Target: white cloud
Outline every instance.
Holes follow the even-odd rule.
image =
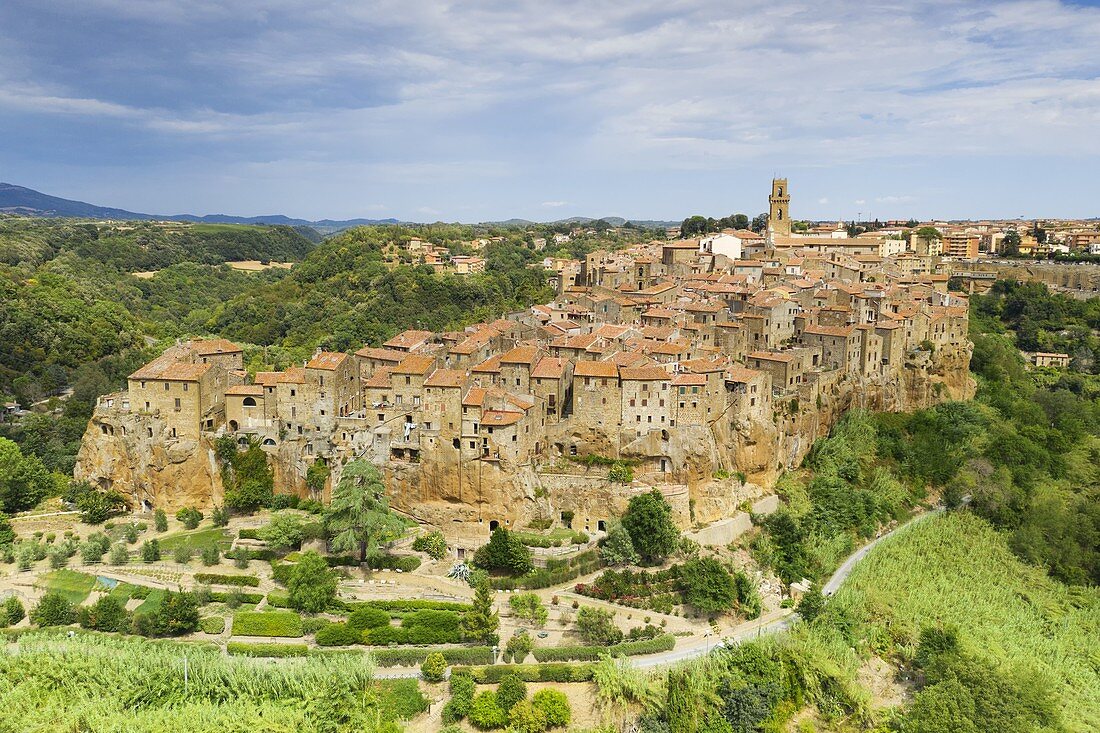
[[[545,201],[540,204],[542,207],[546,207],[555,208],[564,206],[569,202],[563,201]]]
[[[823,205],[828,204],[830,200],[826,197],[822,197],[818,199],[818,204]]]
[[[866,200],[862,199],[859,199],[852,202],[857,205],[862,205],[866,204]]]

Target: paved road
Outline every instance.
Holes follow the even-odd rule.
[[[718,646],[736,644],[763,636],[782,632],[790,628],[799,616],[793,609],[786,609],[742,625],[720,639],[707,638],[701,643],[695,639],[688,645],[655,655],[627,658],[631,665],[643,668],[661,666],[705,655]],[[920,515],[882,535],[850,555],[830,577],[822,589],[823,595],[831,596],[840,588],[857,564],[880,542],[931,516],[943,511],[941,507]]]

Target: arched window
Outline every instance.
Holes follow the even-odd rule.
[[[783,216],[783,213],[781,209],[777,211],[777,220],[782,220]]]
[[[231,432],[236,432],[239,428],[237,421],[233,420],[229,420],[229,428]]]
[[[270,447],[277,445],[274,439],[270,438],[266,438],[261,445],[265,446]]]
[[[783,193],[783,190],[780,186],[777,190],[777,196],[782,197]]]
[[[243,401],[243,406],[256,406],[256,400],[252,397],[245,397]]]

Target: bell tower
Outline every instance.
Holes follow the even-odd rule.
[[[768,228],[771,233],[780,236],[791,236],[791,225],[789,213],[790,196],[786,178],[773,178],[771,193],[769,200],[769,213]]]

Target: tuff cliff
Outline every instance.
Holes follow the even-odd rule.
[[[317,455],[326,457],[332,466],[331,482],[339,481],[341,462],[365,456],[384,468],[393,508],[440,528],[453,537],[483,537],[491,523],[521,526],[533,520],[560,520],[561,512],[573,512],[573,528],[597,532],[605,521],[621,514],[632,495],[657,487],[669,498],[681,523],[708,522],[732,515],[745,503],[766,495],[782,471],[798,465],[816,438],[823,436],[851,408],[904,412],[974,395],[974,383],[969,371],[970,343],[954,350],[910,353],[899,377],[875,380],[826,371],[791,394],[776,399],[772,415],[744,415],[706,427],[671,429],[664,440],[656,434],[616,445],[609,435],[572,429],[566,437],[583,448],[578,455],[597,454],[637,462],[633,483],[612,483],[604,466],[584,467],[564,456],[542,456],[538,462],[520,465],[489,459],[458,461],[456,451],[424,451],[417,461],[390,459],[387,446],[373,447],[370,431],[328,444],[328,450],[317,450],[317,442],[287,440],[269,451],[279,492],[305,495],[304,474]],[[223,489],[210,433],[195,441],[151,437],[138,415],[101,405],[90,421],[77,460],[75,478],[122,491],[135,506],[158,506],[170,511],[186,506],[205,508],[221,502]],[[656,456],[668,457],[666,471],[651,470]]]

